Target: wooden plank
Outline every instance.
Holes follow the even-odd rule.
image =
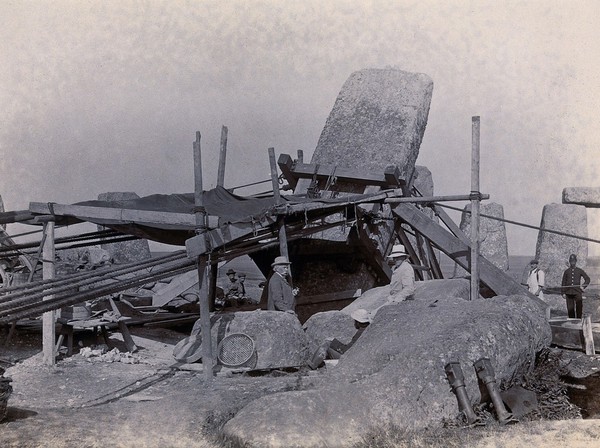
[[[392,209],[393,213],[402,220],[417,230],[457,263],[468,270],[467,256],[470,250],[468,246],[423,213],[418,210],[414,205],[401,203]],[[545,303],[528,291],[503,271],[498,268],[485,258],[479,254],[480,272],[480,280],[498,295],[526,295],[545,307]]]
[[[582,330],[584,342],[584,350],[587,355],[595,355],[595,349],[594,338],[591,321],[591,316],[587,315],[582,318]]]
[[[475,193],[471,201],[471,211],[470,260],[470,299],[474,300],[478,299],[480,294],[479,289],[480,282],[479,281],[479,227],[480,201],[478,196],[479,192],[480,140],[480,117],[474,116],[472,119],[472,157],[471,180],[471,192]]]
[[[198,281],[197,272],[194,270],[181,274],[176,277],[166,286],[152,296],[152,306],[159,307],[164,305],[188,289],[195,285]]]
[[[384,187],[397,186],[401,186],[405,184],[404,179],[399,178],[400,171],[387,167],[384,173],[380,173],[368,172],[365,170],[356,171],[351,169],[325,164],[307,164],[299,162],[294,163],[290,155],[286,154],[281,154],[278,159],[278,164],[282,172],[290,184],[295,186],[299,179],[312,179],[316,176],[317,180],[327,180],[335,168],[335,176],[338,182],[347,182],[359,185],[375,185]]]
[[[43,324],[42,330],[43,332],[43,361],[46,366],[54,366],[56,363],[56,353],[55,349],[56,333],[56,311],[52,310],[44,313],[42,318]],[[43,280],[51,280],[55,278],[55,267],[54,263],[55,257],[54,226],[54,222],[51,221],[44,224],[44,233],[46,237],[44,241],[44,245],[42,250],[43,260],[42,268],[43,270]],[[50,294],[43,297],[43,301],[53,300],[54,296]]]
[[[226,164],[227,143],[228,129],[226,126],[222,126],[219,159],[218,172],[217,181],[217,185],[223,187],[224,185],[225,168]]]
[[[105,221],[128,222],[135,222],[141,224],[164,224],[186,228],[193,228],[195,225],[195,219],[194,214],[178,213],[117,208],[60,204],[52,204],[37,202],[30,202],[29,209],[32,213],[48,215],[63,216],[71,216],[86,221]],[[218,226],[218,217],[212,216],[207,219],[209,219],[208,226],[213,228]]]
[[[301,296],[299,297],[297,305],[308,305],[318,303],[329,302],[334,301],[351,299],[360,297],[362,292],[360,288],[355,290],[349,290],[338,292],[317,295],[307,296]]]
[[[567,319],[561,320],[553,319],[549,321],[552,332],[552,344],[562,347],[571,349],[582,350],[585,346],[585,344],[581,319]],[[600,346],[600,323],[591,323],[590,327],[592,331],[592,339],[594,343],[594,346]]]

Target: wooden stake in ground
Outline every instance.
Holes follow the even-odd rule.
[[[44,312],[42,320],[43,330],[43,342],[42,346],[43,350],[43,361],[45,365],[54,366],[55,362],[55,310]],[[49,280],[55,278],[55,267],[54,262],[55,256],[54,233],[54,221],[49,221],[44,224],[44,243],[42,252],[43,262],[43,280]],[[49,300],[53,298],[53,295],[44,296],[43,300]]]
[[[200,255],[198,258],[198,266],[200,313],[202,344],[202,360],[205,377],[207,383],[212,382],[214,362],[212,347],[209,302],[207,283],[206,279],[207,255]],[[207,232],[206,217],[206,211],[203,204],[202,173],[200,135],[199,130],[196,134],[196,139],[193,145],[194,155],[195,203],[196,229],[196,234],[201,234]]]
[[[582,324],[583,336],[585,347],[584,347],[586,355],[595,355],[595,348],[592,328],[591,317],[590,315],[585,315],[582,320]]]
[[[480,203],[479,192],[480,130],[480,117],[475,115],[472,119],[472,156],[471,179],[471,232],[470,271],[471,275],[470,292],[470,300],[475,300],[479,298],[479,267],[478,263],[479,249],[479,221]]]

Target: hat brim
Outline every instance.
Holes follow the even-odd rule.
[[[273,263],[272,262],[271,267],[277,266],[286,265],[288,266],[292,264],[291,262],[280,262],[278,263]]]
[[[409,256],[409,254],[405,253],[392,253],[386,257],[389,258],[396,258],[402,256]]]

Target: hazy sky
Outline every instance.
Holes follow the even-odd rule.
[[[29,201],[69,203],[92,199],[107,191],[133,191],[141,195],[193,191],[192,142],[198,129],[202,134],[205,189],[215,185],[221,124],[229,127],[226,187],[269,178],[267,147],[293,155],[302,148],[308,161],[342,85],[354,70],[390,67],[427,74],[435,81],[429,119],[417,163],[432,170],[437,194],[467,194],[470,186],[471,116],[481,115],[481,190],[504,207],[505,217],[539,226],[543,204],[559,202],[565,186],[600,186],[598,175],[600,164],[600,33],[595,23],[600,15],[600,1],[572,1],[288,1],[22,1],[0,0],[0,105],[0,191],[7,210],[27,209]],[[507,226],[511,254],[534,254],[537,232]],[[600,239],[600,220],[597,212],[589,213],[590,236]],[[590,253],[600,255],[599,245],[590,245]]]

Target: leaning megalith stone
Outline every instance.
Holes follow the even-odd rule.
[[[255,310],[251,312],[222,313],[211,317],[211,333],[213,345],[213,351],[217,350],[218,356],[221,343],[226,336],[237,334],[244,334],[251,338],[254,344],[255,356],[247,366],[257,370],[264,370],[289,367],[299,367],[306,364],[308,356],[308,340],[297,317],[293,314],[284,312]],[[200,319],[194,325],[191,335],[200,334]]]
[[[544,313],[536,302],[526,296],[499,296],[488,300],[467,301],[457,298],[441,298],[434,308],[426,301],[410,301],[382,308],[373,322],[314,389],[279,393],[264,397],[248,404],[223,426],[224,434],[250,446],[271,447],[301,446],[306,448],[323,446],[350,447],[363,439],[371,429],[392,424],[405,429],[443,426],[444,419],[451,419],[459,415],[459,405],[449,386],[444,369],[445,365],[452,361],[459,362],[464,373],[467,393],[473,403],[479,402],[481,395],[473,363],[485,356],[491,360],[499,387],[532,370],[537,352],[551,343],[551,332]]]
[[[144,260],[151,257],[148,240],[144,239],[105,244],[101,245],[102,249],[107,250],[115,263],[125,263]],[[107,192],[98,195],[98,200],[103,201],[122,201],[140,198],[135,192]],[[105,228],[101,226],[97,226],[101,229]]]
[[[352,73],[341,89],[323,130],[310,163],[328,164],[363,170],[369,170],[383,172],[388,165],[397,165],[403,178],[407,180],[412,173],[426,126],[433,89],[433,81],[426,74],[412,73],[392,68],[384,69],[365,69]]]
[[[509,267],[506,231],[504,222],[492,218],[480,217],[479,230],[479,237],[480,245],[479,250],[480,254],[500,269],[504,271],[508,271]],[[499,218],[504,219],[503,206],[498,203],[480,203],[480,213]],[[471,203],[465,206],[461,219],[460,228],[470,239],[471,227]],[[456,265],[454,276],[464,276],[466,272],[462,267]]]
[[[563,189],[562,196],[562,200],[563,204],[572,204],[581,205],[587,207],[596,208],[600,207],[600,187],[568,187]]]
[[[584,206],[571,204],[552,204],[544,205],[538,238],[536,254],[541,266],[546,271],[546,287],[557,287],[561,285],[563,271],[568,268],[568,259],[570,254],[576,254],[578,258],[578,267],[586,267],[588,243],[583,240],[576,239],[569,236],[546,232],[542,229],[558,231],[566,234],[587,237],[588,233],[587,224],[587,213]]]

